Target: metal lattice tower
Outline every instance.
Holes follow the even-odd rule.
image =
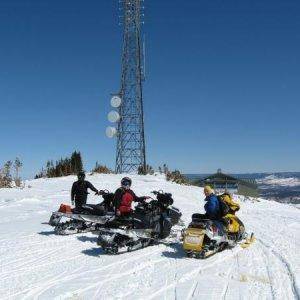
[[[125,173],[136,172],[140,166],[146,168],[144,127],[143,102],[142,84],[144,76],[143,74],[142,59],[141,32],[141,0],[122,0],[121,3],[123,14],[123,42],[122,65],[122,70],[121,89],[119,95],[122,101],[118,110],[120,117],[117,128],[116,170],[117,173]]]

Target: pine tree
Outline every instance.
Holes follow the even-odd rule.
[[[79,151],[77,154],[77,171],[76,173],[83,171],[83,164],[81,154]]]
[[[154,172],[153,168],[149,165],[147,164],[145,169],[143,166],[139,166],[138,169],[138,174],[140,175],[144,175],[148,174],[153,175],[154,173]]]
[[[11,187],[12,180],[11,171],[12,162],[11,161],[7,161],[4,165],[1,171],[1,184],[0,182],[1,187],[5,187],[7,188]]]
[[[51,160],[50,163],[50,177],[55,177],[56,173],[55,174],[55,169],[53,160]],[[48,177],[47,175],[46,177]]]
[[[17,157],[14,162],[15,178],[14,177],[15,185],[18,187],[22,186],[21,185],[21,179],[19,175],[20,170],[23,165],[19,158]]]
[[[77,158],[77,153],[78,152],[74,151],[71,156],[71,173],[74,174],[78,173],[78,168],[77,163],[78,165]]]
[[[71,155],[71,157],[62,158],[54,163],[53,162],[53,161],[48,160],[46,164],[46,177],[50,178],[55,177],[68,176],[66,175],[76,174],[81,171],[83,170],[83,165],[81,156],[80,152],[74,151]],[[41,177],[43,172],[41,172],[34,177],[39,178]]]
[[[46,166],[46,171],[47,177],[51,177],[51,172],[50,161],[47,161]]]
[[[143,166],[141,164],[138,168],[138,175],[145,175],[145,171]]]

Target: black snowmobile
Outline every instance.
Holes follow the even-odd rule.
[[[66,235],[85,232],[93,231],[97,229],[102,226],[110,220],[114,218],[115,212],[114,214],[113,200],[114,194],[106,190],[102,190],[98,193],[104,198],[102,202],[98,204],[87,204],[83,205],[80,209],[72,208],[68,205],[62,204],[59,210],[52,213],[48,224],[54,227],[55,234],[62,235]]]
[[[116,218],[106,223],[104,227],[100,229],[97,243],[107,254],[114,254],[136,250],[142,248],[169,237],[172,233],[172,227],[180,222],[181,213],[178,209],[172,206],[173,202],[172,195],[161,191],[155,191],[151,192],[156,196],[156,199],[152,199],[149,203],[145,201],[140,202],[136,207],[133,213],[129,216],[116,216]]]

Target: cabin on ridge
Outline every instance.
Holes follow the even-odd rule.
[[[233,176],[222,173],[221,169],[218,169],[217,173],[211,175],[207,177],[200,180],[200,186],[204,187],[205,185],[209,185],[214,189],[216,193],[222,193],[226,191],[230,193],[242,195],[252,197],[259,197],[259,192],[257,184],[255,180],[249,179],[241,179],[233,177]]]

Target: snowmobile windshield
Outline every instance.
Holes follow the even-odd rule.
[[[169,206],[173,204],[172,194],[168,193],[159,193],[157,196],[157,201],[158,199],[159,203],[165,206]]]

